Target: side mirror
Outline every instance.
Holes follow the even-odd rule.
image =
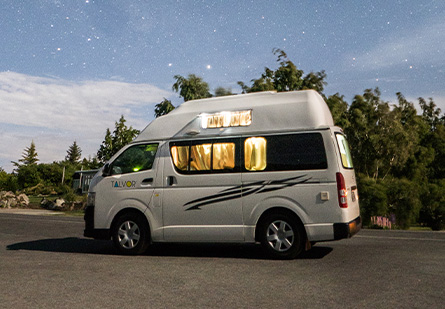
[[[104,165],[102,175],[104,177],[110,176],[110,164],[108,163]]]

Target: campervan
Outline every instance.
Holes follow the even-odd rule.
[[[129,144],[112,157],[91,181],[85,213],[85,236],[100,239],[112,239],[119,253],[142,254],[152,242],[198,242],[259,243],[272,258],[292,259],[316,242],[335,240],[351,237],[361,229],[361,222],[356,181],[348,144],[342,129],[335,126],[329,108],[321,96],[313,90],[287,92],[265,92],[204,99],[185,102],[168,114],[155,119]]]

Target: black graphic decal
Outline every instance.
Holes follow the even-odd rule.
[[[188,207],[184,210],[192,210],[201,209],[200,207],[220,202],[239,198],[247,196],[254,194],[262,193],[271,192],[283,189],[289,187],[308,182],[311,178],[307,178],[306,175],[301,175],[296,177],[279,180],[269,181],[260,181],[247,184],[241,186],[237,186],[223,190],[217,194],[193,200],[185,204],[184,207]]]

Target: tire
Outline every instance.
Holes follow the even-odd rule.
[[[126,213],[119,217],[113,225],[112,230],[112,238],[115,246],[119,253],[129,255],[135,255],[144,253],[147,249],[150,241],[149,228],[147,224],[140,215],[133,213]]]
[[[260,224],[259,229],[259,239],[263,248],[268,256],[275,259],[294,259],[302,252],[305,244],[303,227],[295,218],[284,213],[274,213],[265,218]]]

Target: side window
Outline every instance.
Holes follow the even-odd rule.
[[[180,172],[188,173],[215,172],[233,172],[237,170],[236,142],[232,141],[207,141],[200,143],[180,142],[170,144],[171,155],[175,168]]]
[[[344,135],[340,134],[336,134],[336,137],[340,152],[342,164],[344,168],[353,168],[353,166],[351,154],[349,148],[348,143]]]
[[[193,145],[191,146],[190,157],[190,171],[203,171],[210,170],[211,156],[211,152],[212,144],[201,144],[197,145]]]
[[[213,143],[212,170],[233,170],[235,167],[235,143],[231,142],[226,143]]]
[[[172,146],[171,149],[171,153],[174,164],[177,169],[181,171],[187,171],[188,169],[189,155],[189,146]]]
[[[245,140],[244,145],[244,159],[245,169],[249,171],[260,171],[265,169],[267,165],[266,156],[266,150],[267,142],[264,137],[250,137]]]
[[[132,173],[151,169],[157,152],[158,144],[141,144],[132,146],[125,150],[111,165],[112,175]]]
[[[244,143],[244,168],[248,171],[275,171],[298,170],[327,169],[327,160],[322,135],[319,133],[302,133],[300,134],[293,134],[279,135],[260,137],[251,137],[246,139]]]

